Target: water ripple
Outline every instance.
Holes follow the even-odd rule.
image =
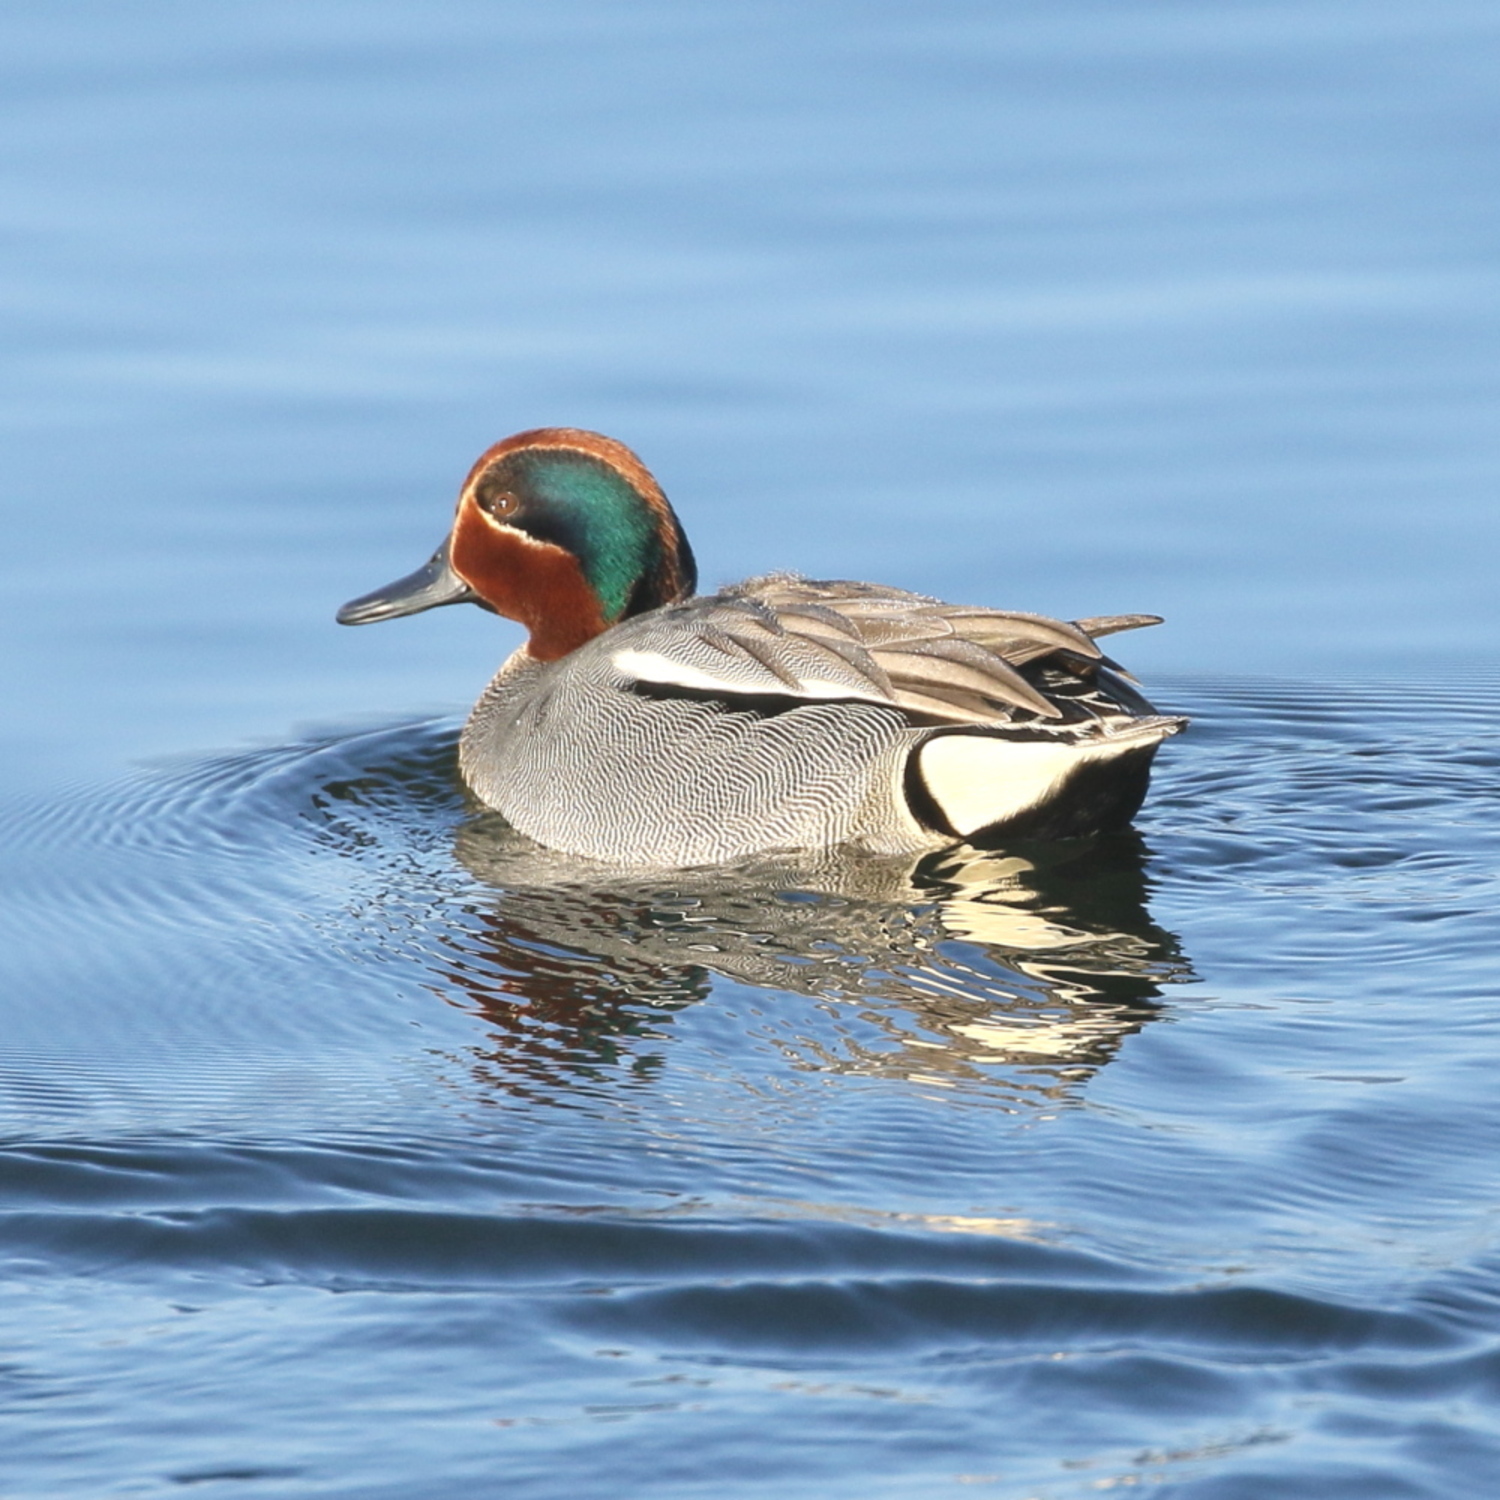
[[[0,1424],[24,1414],[12,1450],[44,1473],[62,1430],[35,1412],[89,1413],[95,1390],[137,1415],[140,1438],[98,1443],[98,1473],[151,1434],[150,1410],[207,1420],[195,1393],[222,1383],[229,1349],[246,1432],[294,1429],[314,1389],[416,1422],[445,1393],[449,1441],[473,1454],[472,1433],[505,1443],[513,1475],[567,1432],[581,1493],[610,1493],[612,1442],[656,1473],[706,1423],[717,1452],[761,1463],[766,1429],[828,1433],[815,1408],[866,1456],[896,1442],[907,1457],[903,1494],[955,1483],[941,1453],[991,1453],[1017,1494],[1077,1495],[1147,1481],[1188,1493],[1295,1494],[1320,1454],[1354,1494],[1416,1453],[1459,1453],[1466,1473],[1500,1470],[1500,1444],[1470,1416],[1492,1401],[1500,1371],[1493,1058],[1500,1049],[1494,978],[1500,693],[1445,686],[1180,682],[1164,696],[1195,716],[1194,731],[1165,756],[1138,833],[1059,846],[960,848],[918,862],[838,855],[656,874],[598,868],[538,849],[468,803],[454,773],[454,726],[445,720],[310,738],[298,744],[160,767],[0,808],[0,942],[8,956],[8,1045],[0,1056],[0,1315],[15,1329],[14,1358],[0,1371]],[[245,1490],[311,1485],[318,1444],[284,1445],[271,1462],[203,1427],[200,1461],[180,1463],[160,1482]]]

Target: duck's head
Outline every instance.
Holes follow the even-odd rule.
[[[475,463],[462,487],[451,532],[427,564],[410,575],[342,606],[336,617],[341,624],[365,624],[452,603],[474,602],[524,624],[530,632],[529,653],[539,660],[555,660],[625,618],[691,596],[696,586],[696,564],[678,519],[654,478],[628,447],[600,434],[571,428],[544,428],[519,433],[491,447]]]

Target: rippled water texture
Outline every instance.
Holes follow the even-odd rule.
[[[157,770],[9,808],[1,936],[14,970],[3,1070],[5,1354],[0,1399],[8,1495],[166,1493],[191,1482],[248,1495],[935,1494],[967,1483],[1010,1496],[1081,1496],[1141,1483],[1192,1496],[1481,1494],[1500,1479],[1496,1205],[1500,1170],[1493,1082],[1500,693],[1177,681],[1161,696],[1195,714],[1194,733],[1168,750],[1140,833],[1091,843],[951,852],[914,867],[862,859],[620,878],[536,850],[466,805],[453,773],[454,725],[432,721]]]
[[[1076,1500],[1123,1488],[1197,1500],[1483,1500],[1500,1493],[1500,1001],[1495,958],[1500,837],[1500,401],[1500,12],[1491,0],[629,0],[8,1],[0,10],[0,1497],[206,1496],[358,1500],[922,1500],[949,1495]],[[557,422],[606,430],[636,447],[680,509],[708,586],[779,567],[1065,617],[1156,611],[1169,622],[1119,645],[1153,699],[1195,723],[1166,749],[1138,833],[1097,843],[958,851],[914,865],[832,859],[644,878],[540,854],[467,806],[452,770],[457,716],[520,636],[472,609],[346,632],[332,610],[430,556],[473,456],[509,431]]]

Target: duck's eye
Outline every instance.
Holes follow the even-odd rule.
[[[499,489],[489,489],[481,492],[478,498],[483,509],[492,516],[499,518],[507,517],[515,513],[519,506],[519,499],[512,491]]]

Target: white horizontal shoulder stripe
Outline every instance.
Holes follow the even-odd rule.
[[[852,683],[814,676],[800,678],[794,688],[748,661],[742,664],[742,673],[733,679],[718,676],[692,664],[657,651],[624,648],[611,655],[612,664],[624,675],[638,681],[733,695],[767,693],[821,700],[858,698],[873,701],[886,701],[871,688],[862,689]]]
[[[611,659],[614,666],[624,675],[639,681],[651,682],[707,691],[744,691],[707,672],[659,652],[630,649],[623,649],[613,653]]]

